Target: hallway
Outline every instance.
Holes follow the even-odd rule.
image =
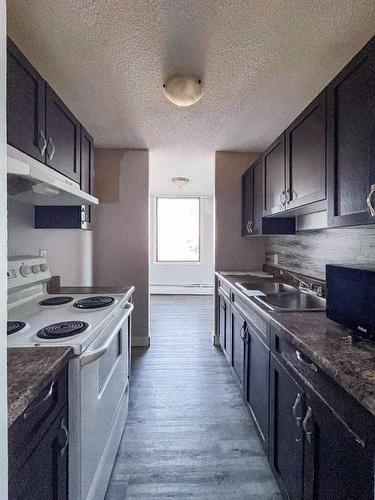
[[[151,346],[148,350],[140,349],[133,350],[133,365],[130,389],[130,409],[127,423],[111,478],[106,500],[131,500],[164,499],[168,498],[214,500],[251,499],[268,500],[281,498],[236,383],[220,349],[212,346],[212,318],[213,298],[209,296],[151,296]]]

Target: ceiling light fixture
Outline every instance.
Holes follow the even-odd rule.
[[[186,186],[190,179],[185,177],[175,177],[170,180],[180,189],[185,186]]]
[[[176,75],[176,76],[171,77],[163,84],[164,94],[168,100],[178,106],[184,107],[193,105],[202,98],[203,90],[203,86],[201,80],[191,76],[181,76]]]

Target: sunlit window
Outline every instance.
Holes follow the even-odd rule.
[[[156,224],[157,228],[156,243],[157,252],[156,257],[159,262],[200,262],[200,202],[199,198],[157,198],[157,219]]]

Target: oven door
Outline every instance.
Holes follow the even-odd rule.
[[[80,362],[81,403],[80,420],[81,476],[81,499],[86,498],[89,488],[94,477],[116,414],[126,391],[128,382],[128,332],[129,318],[134,307],[131,303],[126,305],[119,315],[116,315],[84,353],[81,357]]]

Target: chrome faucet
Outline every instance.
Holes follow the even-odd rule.
[[[313,285],[309,284],[290,271],[285,270],[280,270],[280,276],[284,276],[285,274],[286,273],[298,282],[298,287],[301,292],[306,293],[307,293],[321,297],[323,296],[323,289],[321,286],[317,286],[317,287],[313,289]]]

